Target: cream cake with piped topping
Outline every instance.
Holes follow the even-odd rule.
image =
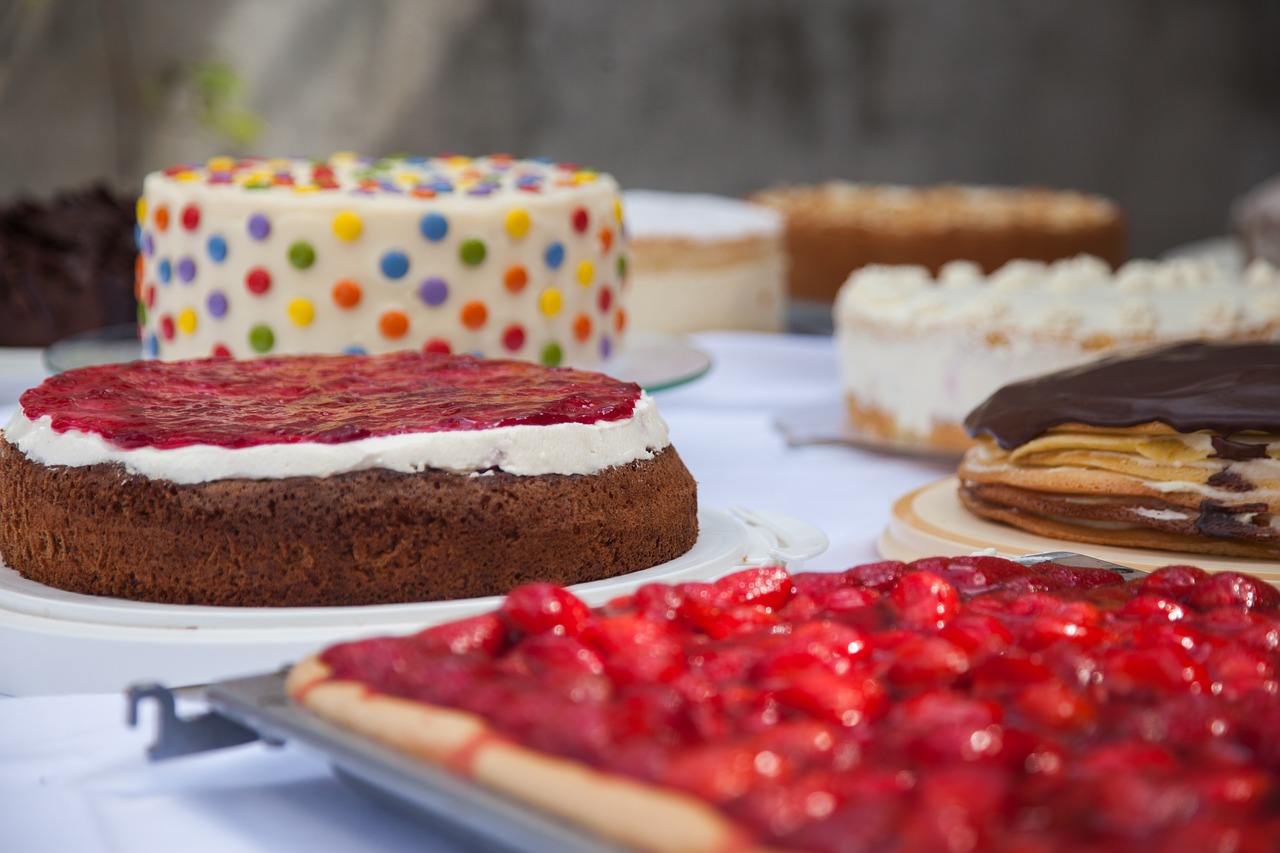
[[[520,361],[404,351],[375,356],[318,354],[249,359],[149,360],[68,370],[25,392],[0,441],[0,560],[29,579],[75,592],[165,603],[252,606],[350,605],[441,600],[498,594],[531,579],[572,585],[667,563],[691,549],[698,536],[696,485],[678,456],[652,399],[637,386],[599,374]]]
[[[548,365],[598,366],[620,350],[626,326],[627,261],[619,189],[612,176],[570,164],[505,156],[364,158],[339,153],[323,160],[215,157],[203,163],[181,165],[147,175],[137,211],[140,264],[136,283],[144,355],[167,360],[229,355],[240,358],[311,352],[373,354],[406,349],[522,359]]]
[[[1108,264],[1089,255],[1050,263],[1015,261],[986,276],[974,263],[952,262],[935,276],[921,266],[871,266],[853,273],[841,290],[833,313],[843,388],[851,429],[864,436],[901,447],[960,452],[973,443],[962,424],[969,411],[1003,385],[1119,352],[1187,340],[1262,341],[1280,338],[1280,272],[1264,261],[1254,262],[1241,276],[1225,271],[1211,260],[1130,261],[1114,273]]]

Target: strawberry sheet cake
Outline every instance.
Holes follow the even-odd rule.
[[[1030,567],[991,556],[864,564],[840,573],[790,573],[778,567],[753,568],[708,583],[650,584],[594,610],[557,585],[533,584],[514,590],[497,611],[413,634],[334,645],[294,666],[286,684],[294,700],[323,718],[640,850],[682,852],[843,851],[850,853],[1118,853],[1131,850],[1273,852],[1280,829],[1280,591],[1250,576],[1173,565],[1131,582],[1115,572],[1047,564]]]

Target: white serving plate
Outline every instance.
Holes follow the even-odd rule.
[[[203,683],[274,670],[334,642],[376,635],[409,633],[427,626],[495,609],[502,600],[499,596],[450,601],[350,607],[281,608],[245,608],[155,604],[72,593],[27,580],[10,568],[0,567],[0,694],[16,695],[112,692],[143,680],[175,685]],[[573,591],[593,606],[649,583],[711,579],[745,566],[772,563],[797,564],[822,552],[828,544],[824,533],[805,523],[768,512],[699,510],[700,536],[691,551],[673,561],[624,576],[572,586]]]

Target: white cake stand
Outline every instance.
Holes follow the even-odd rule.
[[[17,695],[113,692],[139,681],[157,681],[171,686],[202,683],[275,670],[331,643],[373,635],[410,633],[424,627],[497,608],[500,596],[424,603],[344,607],[284,608],[245,608],[153,604],[67,592],[27,580],[8,567],[0,569],[0,694]],[[827,537],[811,525],[779,515],[734,508],[733,512],[699,510],[700,536],[692,549],[676,560],[627,575],[570,587],[588,603],[596,606],[647,583],[711,579],[745,566],[780,563],[794,566],[826,549]]]

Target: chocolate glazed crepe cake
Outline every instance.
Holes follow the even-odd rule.
[[[1119,357],[1005,386],[968,415],[965,427],[981,442],[966,453],[958,470],[962,503],[974,513],[1041,535],[1082,542],[1247,557],[1276,558],[1280,550],[1280,345],[1185,343]]]

